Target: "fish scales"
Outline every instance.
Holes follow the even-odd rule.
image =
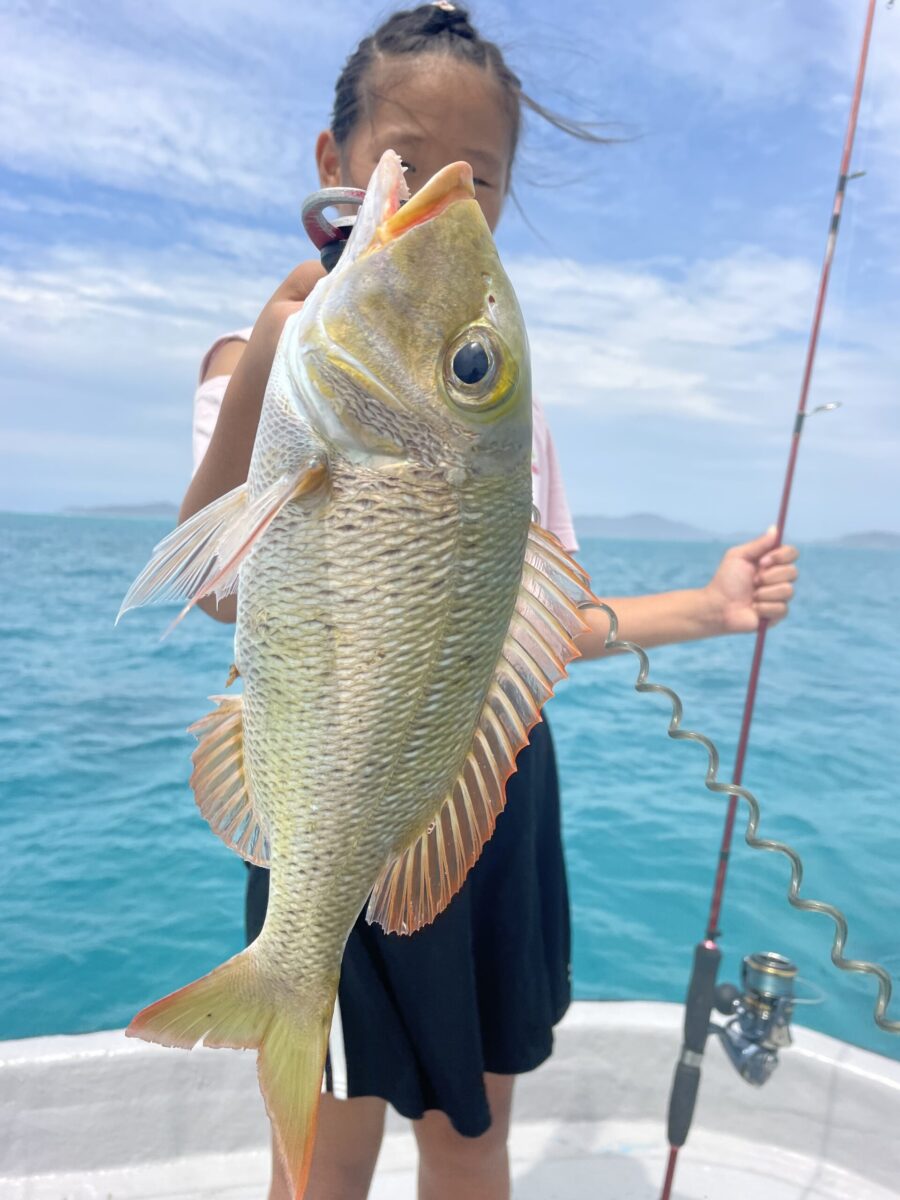
[[[444,485],[433,485],[427,515],[422,512],[423,488],[398,478],[366,490],[351,467],[347,480],[336,463],[328,511],[311,520],[286,512],[241,576],[239,663],[244,677],[245,738],[255,798],[271,826],[273,872],[269,914],[259,952],[271,942],[276,957],[298,956],[297,969],[305,973],[313,964],[298,961],[316,945],[332,961],[338,961],[348,932],[384,862],[426,828],[452,785],[467,750],[512,615],[527,528],[512,531],[501,506],[506,504],[511,518],[521,514],[521,497],[511,504],[509,481],[489,480],[467,497]],[[302,583],[279,603],[269,579],[283,576],[285,561],[303,561]],[[376,513],[375,533],[353,520],[353,497],[362,500],[364,514]],[[251,645],[258,607],[266,613],[266,645]],[[282,922],[305,929],[302,937],[284,937]]]
[[[549,535],[532,526],[530,369],[523,320],[473,193],[471,169],[462,163],[444,169],[400,209],[404,188],[400,159],[388,151],[378,166],[341,262],[284,326],[268,382],[247,483],[215,501],[164,539],[126,597],[122,610],[154,600],[224,595],[239,586],[234,658],[244,685],[191,727],[198,737],[192,784],[200,810],[227,845],[271,870],[269,904],[262,933],[250,947],[198,981],[141,1011],[127,1032],[164,1044],[256,1047],[261,1085],[296,1198],[302,1196],[309,1168],[323,1066],[345,939],[371,892],[368,915],[390,931],[412,933],[452,901],[503,807],[505,781],[554,683],[576,652],[580,604],[591,598],[586,577]]]

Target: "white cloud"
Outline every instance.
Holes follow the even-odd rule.
[[[811,28],[811,10],[786,0],[763,0],[749,7],[738,0],[720,0],[712,11],[706,0],[681,0],[675,20],[663,20],[664,7],[657,4],[646,11],[643,21],[646,53],[659,72],[687,77],[700,89],[717,93],[721,99],[734,104],[760,104],[794,99],[800,95],[808,77],[827,56],[840,28],[839,2],[819,2],[815,9],[815,28]]]
[[[57,356],[98,367],[140,347],[145,351],[157,343],[156,352],[168,357],[198,357],[199,349],[222,328],[252,321],[277,283],[277,273],[254,270],[251,264],[183,245],[152,253],[59,245],[46,250],[41,261],[31,261],[24,267],[0,266],[0,331],[14,355],[40,354],[51,339]]]
[[[643,263],[616,267],[533,258],[508,263],[528,320],[538,394],[564,431],[573,427],[561,414],[579,414],[582,436],[564,447],[578,507],[584,512],[610,505],[585,499],[597,482],[578,467],[600,430],[611,430],[622,447],[652,444],[671,456],[671,438],[687,439],[678,456],[679,468],[696,477],[739,462],[746,471],[777,472],[782,462],[799,380],[817,274],[815,265],[749,248],[723,258],[682,265]],[[128,490],[116,499],[159,499],[162,478],[176,500],[185,480],[191,397],[199,356],[216,334],[251,320],[278,280],[265,270],[282,242],[268,231],[212,222],[197,228],[191,240],[166,252],[109,255],[99,248],[59,246],[21,268],[0,270],[0,359],[25,366],[26,380],[2,384],[18,413],[7,449],[14,448],[26,475],[54,474],[54,485],[66,487],[63,504],[109,499],[114,486]],[[845,411],[815,427],[814,437],[833,445],[835,434],[846,457],[887,478],[900,434],[895,395],[900,369],[897,347],[880,315],[869,310],[847,315],[835,309],[832,332],[823,342],[812,403],[841,399]]]
[[[185,468],[191,392],[199,355],[218,332],[250,321],[277,282],[308,251],[294,214],[311,177],[310,150],[343,55],[378,17],[363,0],[349,0],[337,24],[330,9],[261,0],[249,10],[238,0],[132,6],[73,2],[64,6],[20,4],[0,20],[6,68],[0,81],[0,164],[31,178],[10,181],[0,200],[12,231],[0,237],[0,395],[25,483],[63,503],[178,497]],[[671,491],[682,475],[730,479],[735,470],[778,474],[799,380],[818,267],[819,238],[807,240],[810,258],[735,246],[734,237],[786,247],[833,180],[817,178],[748,233],[733,234],[757,203],[753,177],[788,111],[785,144],[807,153],[795,138],[813,116],[840,143],[859,32],[860,6],[823,0],[814,13],[787,0],[765,0],[752,8],[725,0],[712,11],[700,0],[673,7],[657,2],[611,14],[601,36],[581,7],[566,19],[575,44],[602,51],[610,71],[573,72],[581,96],[615,114],[662,117],[647,139],[604,157],[589,183],[533,198],[553,241],[584,256],[578,263],[523,256],[509,264],[529,320],[538,393],[555,412],[570,487],[581,510],[613,507],[597,491],[591,439],[607,432],[623,452],[612,465],[625,496],[627,448],[657,446],[654,468]],[[898,437],[896,322],[882,284],[895,259],[890,215],[900,204],[900,17],[879,11],[856,161],[870,173],[853,193],[833,286],[814,388],[814,403],[840,398],[846,409],[807,436],[834,444],[856,469],[858,495],[876,484],[885,498]],[[545,96],[531,69],[567,60],[565,44],[533,54],[542,14],[531,7],[522,15],[518,58],[528,84]],[[733,181],[690,140],[700,110],[719,152],[733,153]],[[486,0],[479,17],[501,40],[512,10],[503,0]],[[624,247],[671,254],[666,260],[616,262]],[[846,297],[840,283],[853,260],[856,285]],[[552,170],[539,138],[541,177]],[[663,507],[643,492],[635,507]],[[682,175],[695,166],[700,190]],[[674,462],[672,438],[685,442]],[[874,226],[888,254],[869,237]],[[714,194],[700,195],[707,176]]]
[[[629,268],[534,259],[509,265],[528,319],[534,358],[536,390],[548,404],[578,405],[597,413],[624,406],[633,411],[732,423],[758,422],[765,416],[765,397],[775,391],[786,350],[806,331],[817,274],[811,264],[748,250],[721,259],[701,262],[677,271],[638,265]]]
[[[298,131],[295,97],[276,94],[264,75],[236,77],[229,65],[201,52],[185,60],[147,44],[123,45],[82,33],[72,34],[49,23],[8,16],[0,17],[0,39],[4,46],[4,67],[0,97],[0,159],[13,170],[56,179],[81,178],[99,185],[194,201],[214,207],[271,207],[300,192],[312,176],[310,121]]]
[[[660,7],[655,5],[643,16],[642,66],[652,65],[662,75],[687,79],[695,89],[750,115],[762,106],[804,105],[818,113],[824,125],[840,146],[847,122],[866,9],[865,3],[848,4],[841,0],[821,0],[813,7],[786,0],[767,0],[749,7],[740,0],[720,0],[713,15],[706,0],[684,0],[678,7],[677,20],[662,21]],[[900,13],[880,2],[876,7],[854,162],[871,170],[872,220],[884,209],[895,213],[900,206],[900,54]]]

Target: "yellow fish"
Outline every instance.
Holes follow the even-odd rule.
[[[388,151],[377,168],[347,247],[338,265],[284,326],[267,388],[247,483],[204,509],[165,538],[126,597],[121,611],[150,601],[239,592],[234,654],[244,694],[226,697],[192,728],[198,737],[192,782],[197,803],[215,833],[247,859],[272,869],[264,930],[251,946],[198,981],[143,1010],[127,1032],[171,1046],[207,1045],[257,1049],[260,1085],[297,1198],[306,1187],[327,1044],[345,942],[362,906],[388,932],[410,934],[432,920],[452,899],[492,833],[516,759],[585,627],[578,606],[592,600],[586,576],[553,537],[532,523],[530,366],[523,319],[473,191],[471,169],[463,162],[445,168],[408,202],[400,159]]]

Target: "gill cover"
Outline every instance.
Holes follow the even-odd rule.
[[[518,458],[530,448],[530,382],[527,342],[519,306],[499,261],[488,226],[474,196],[471,167],[458,162],[443,169],[401,207],[406,191],[399,156],[387,151],[377,167],[347,246],[332,274],[319,283],[299,315],[286,350],[288,368],[296,390],[298,408],[333,446],[355,459],[400,460],[460,465],[474,454],[497,471],[509,468],[503,458]]]

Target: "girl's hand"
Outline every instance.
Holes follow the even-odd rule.
[[[787,615],[788,604],[794,593],[793,583],[799,575],[795,563],[800,552],[792,545],[783,545],[775,549],[776,532],[773,526],[766,534],[747,543],[733,547],[724,555],[718,568],[705,590],[715,616],[715,622],[721,634],[755,632],[761,618],[775,625]]]

